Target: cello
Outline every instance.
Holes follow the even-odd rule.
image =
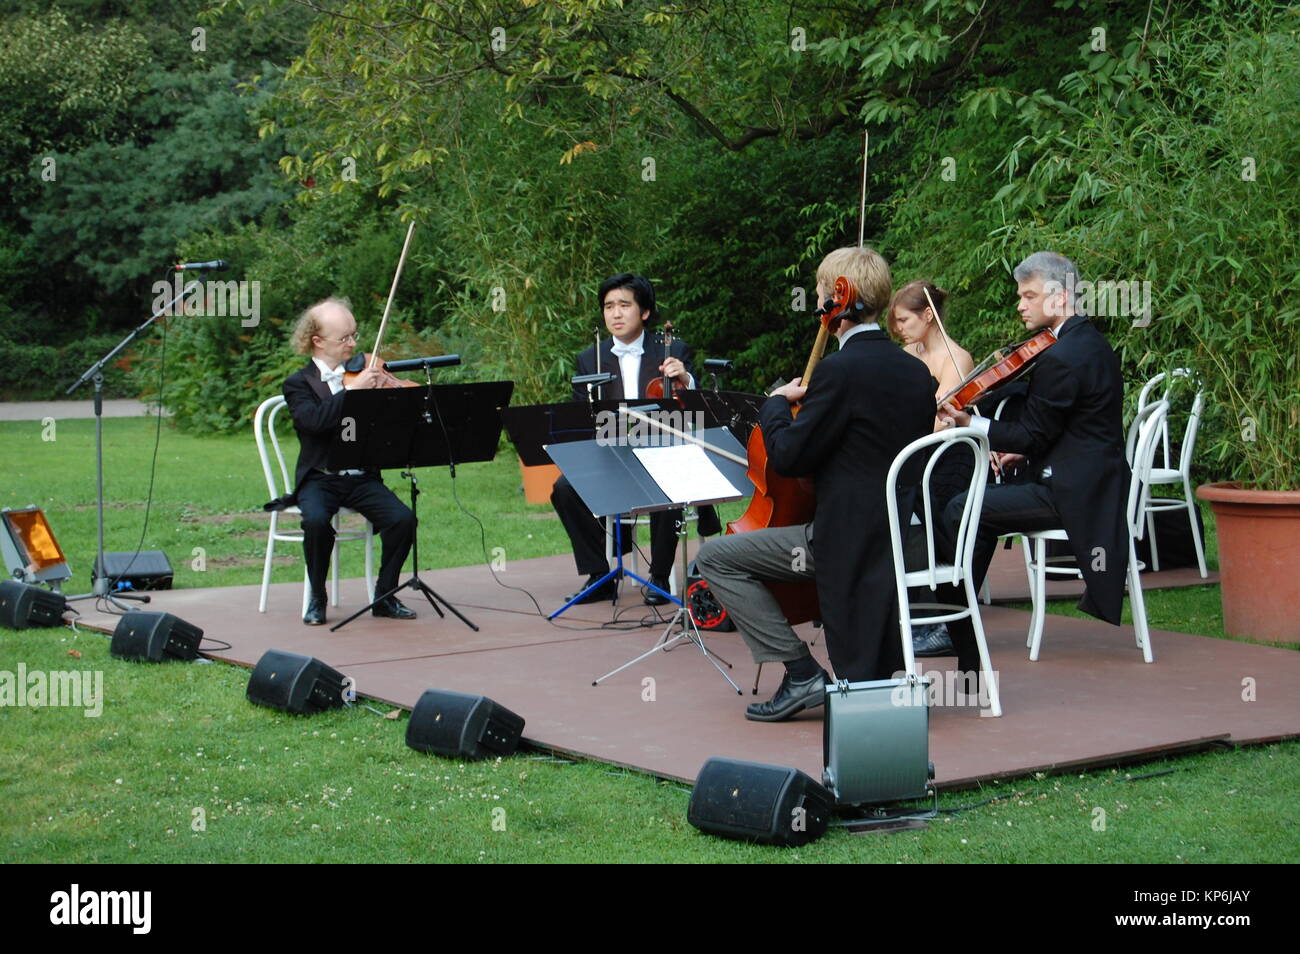
[[[807,478],[788,478],[779,473],[769,464],[764,435],[760,425],[755,425],[747,443],[748,477],[755,489],[745,513],[738,519],[727,524],[726,533],[731,534],[783,526],[793,526],[812,522],[817,502],[812,484]],[[819,312],[820,326],[801,381],[806,388],[824,353],[828,338],[838,326],[841,317],[858,303],[858,292],[851,280],[842,276],[836,279],[831,304]],[[819,618],[820,612],[815,581],[802,582],[766,582],[786,618],[793,625]],[[798,414],[798,406],[790,408],[793,416]]]

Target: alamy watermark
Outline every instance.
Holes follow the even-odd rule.
[[[924,696],[926,704],[930,706],[942,705],[948,707],[979,707],[981,717],[993,717],[990,690],[990,679],[995,686],[1000,680],[1000,673],[995,670],[989,673],[980,672],[978,679],[953,670],[923,672],[921,660],[916,661],[917,676],[924,685]],[[920,700],[913,687],[903,681],[891,691],[891,702],[894,706],[903,707],[917,704]],[[893,674],[893,679],[906,680],[907,673],[899,671]],[[978,689],[973,693],[968,691],[971,682],[978,682]]]
[[[24,663],[19,663],[17,671],[0,670],[0,707],[82,707],[84,717],[99,717],[103,710],[103,671],[58,671],[28,670]]]
[[[242,328],[256,327],[260,322],[260,281],[211,280],[203,281],[193,280],[185,282],[179,272],[173,276],[173,281],[159,280],[152,285],[153,296],[152,312],[166,316],[180,315],[194,317],[239,317]]]
[[[134,934],[149,934],[151,929],[152,892],[136,890],[104,891],[83,890],[79,884],[73,883],[68,891],[56,891],[50,895],[51,910],[49,917],[51,924],[72,926],[81,925],[118,925],[129,926]]]
[[[1090,317],[1119,317],[1134,318],[1133,327],[1147,327],[1153,318],[1151,284],[1150,280],[1079,280],[1073,272],[1067,272],[1064,288],[1067,302],[1073,302],[1075,312]],[[1060,283],[1048,280],[1044,285],[1044,292],[1049,295],[1062,291]]]
[[[654,423],[608,410],[599,411],[596,417],[596,442],[602,446],[659,447],[674,446],[692,443],[673,431],[688,433],[698,433],[703,431],[705,426],[705,415],[701,412],[696,412],[674,409],[649,411],[643,415]]]

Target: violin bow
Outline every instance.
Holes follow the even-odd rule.
[[[714,453],[743,466],[749,466],[748,458],[742,457],[669,425],[656,420],[640,412],[628,407],[621,407],[620,411],[627,416],[650,425],[660,431],[671,434]]]
[[[864,244],[865,216],[867,177],[867,158],[869,142],[869,132],[864,129],[864,141],[861,188],[858,247],[862,248]]]
[[[414,219],[410,223],[395,272],[391,288],[382,317],[380,327],[376,339],[376,343],[371,356],[370,368],[376,367],[379,359],[379,351],[399,281],[412,239],[415,226]]]
[[[962,377],[960,369],[957,365],[944,324],[927,288],[923,284],[922,289],[931,311],[940,330],[942,339],[953,367],[957,373],[959,380]]]

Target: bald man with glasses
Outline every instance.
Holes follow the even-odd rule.
[[[395,590],[414,536],[415,516],[383,482],[377,470],[328,470],[328,451],[339,429],[345,390],[383,387],[393,376],[381,369],[366,369],[350,384],[343,383],[344,365],[356,349],[356,323],[346,299],[330,297],[310,306],[300,317],[293,333],[294,350],[312,359],[285,381],[282,389],[300,441],[294,491],[286,503],[296,503],[301,511],[309,589],[308,609],[302,621],[309,626],[326,623],[325,583],[335,538],[333,519],[342,506],[365,515],[382,539],[382,555],[375,596]],[[406,620],[417,617],[395,597],[389,597],[372,607],[373,616]]]

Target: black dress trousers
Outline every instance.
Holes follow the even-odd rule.
[[[375,596],[379,597],[398,587],[400,573],[413,540],[416,521],[412,512],[374,473],[353,476],[329,475],[316,471],[305,477],[297,492],[297,501],[302,513],[305,559],[312,594],[323,595],[335,536],[332,520],[342,506],[353,509],[370,521],[381,538],[382,552]]]

